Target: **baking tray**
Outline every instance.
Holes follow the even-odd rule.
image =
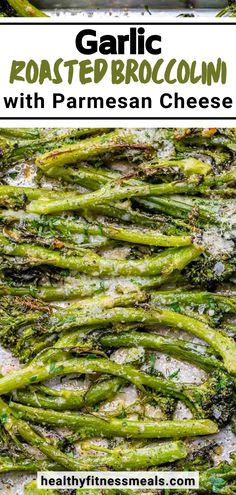
[[[221,9],[228,5],[227,0],[140,0],[66,0],[35,0],[34,4],[45,11],[50,15],[71,15],[90,16],[95,13],[97,14],[113,16],[132,15],[159,15],[176,16],[182,13],[187,13],[191,12],[195,15],[214,16]]]
[[[101,9],[110,8],[142,8],[147,6],[157,10],[166,9],[190,8],[199,9],[213,9],[222,8],[227,5],[228,2],[223,0],[152,0],[145,1],[135,0],[86,0],[38,0],[34,3],[43,8],[51,9],[54,8],[65,8],[69,9],[74,8],[78,9],[83,8],[87,9],[92,8],[103,8]]]

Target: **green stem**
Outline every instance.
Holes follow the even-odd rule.
[[[104,238],[133,243],[166,247],[179,247],[193,244],[191,236],[181,235],[165,235],[161,230],[165,230],[160,223],[160,232],[158,229],[143,229],[123,227],[115,224],[111,224],[104,222],[97,224],[88,223],[71,219],[63,219],[59,217],[55,217],[49,218],[41,217],[33,219],[26,217],[15,225],[24,239],[24,229],[26,229],[26,234],[29,232],[40,237],[45,236],[51,238],[55,238],[59,237],[64,240],[70,240],[71,236],[76,240],[75,234],[83,234],[85,242],[90,240],[90,236],[98,236]],[[15,213],[10,211],[4,211],[1,215],[3,221],[7,226],[9,222],[11,227],[17,221],[17,217]]]
[[[12,458],[5,456],[0,456],[0,473],[18,472],[22,473],[26,472],[31,473],[36,473],[39,471],[61,471],[61,465],[49,460],[39,460],[23,458],[23,459],[16,458]]]
[[[23,438],[26,442],[35,447],[41,452],[54,461],[58,464],[68,469],[74,470],[79,469],[79,462],[65,454],[51,444],[42,436],[38,434],[29,426],[27,422],[19,418],[15,418],[10,407],[0,398],[0,418],[4,426],[7,431],[14,431]]]
[[[18,186],[0,186],[0,205],[6,207],[24,207],[27,202],[38,199],[44,199],[49,201],[52,199],[64,199],[65,197],[69,198],[70,196],[74,197],[74,192],[68,192],[58,191],[44,188],[33,188]],[[111,208],[109,204],[91,206],[90,210],[90,214],[102,215],[121,220],[126,223],[132,223],[149,227],[155,228],[157,224],[166,226],[166,220],[157,216],[151,215],[131,209],[130,204],[124,203],[118,203]],[[12,217],[16,220],[22,217],[27,220],[27,218],[32,220],[32,215],[28,215],[24,212],[14,211],[5,212],[5,211],[1,213],[1,218],[7,220],[9,214],[9,221]],[[50,223],[50,217],[47,222],[44,217],[44,224]],[[185,224],[183,226],[186,231],[189,227]],[[33,221],[38,221],[38,217],[34,217]],[[177,223],[176,228],[180,227]]]
[[[69,461],[67,466],[65,466],[68,470],[79,471],[90,471],[105,467],[115,470],[140,470],[164,464],[173,462],[187,457],[187,452],[185,444],[181,441],[163,443],[156,446],[119,450],[115,450],[110,454],[105,454],[102,456],[82,456],[77,459],[73,459],[72,457],[66,456]],[[31,461],[29,472],[41,465],[40,461]],[[74,465],[73,469],[69,469],[69,464]],[[26,460],[25,462],[25,470],[27,469]],[[55,470],[59,469],[55,466]],[[5,469],[8,467],[5,464]],[[9,467],[12,467],[11,463]]]
[[[236,313],[236,298],[232,296],[225,296],[221,294],[212,293],[205,291],[184,291],[181,289],[176,289],[178,290],[160,291],[152,293],[152,303],[156,306],[170,306],[175,304],[179,305],[181,311],[181,305],[183,305],[183,311],[185,311],[185,305],[195,308],[201,306],[205,309],[211,309],[215,310],[217,308],[224,313]]]
[[[91,385],[88,390],[57,390],[46,387],[42,387],[28,391],[20,390],[13,391],[12,398],[15,402],[19,402],[28,406],[39,407],[46,409],[52,409],[56,411],[61,411],[77,409],[78,410],[84,407],[93,406],[103,401],[112,399],[120,389],[124,382],[121,378],[113,378],[111,379],[107,379]]]
[[[6,285],[4,284],[0,285],[0,296],[6,295],[23,296],[28,295],[48,302],[51,301],[60,301],[81,298],[87,297],[97,293],[104,292],[107,287],[105,281],[100,280],[86,279],[80,283],[76,282],[74,286],[68,283],[60,286],[21,286],[17,287]]]
[[[46,198],[49,200],[53,198],[57,198],[59,197],[62,199],[74,194],[74,193],[65,192],[59,191],[53,191],[49,189],[43,188],[32,188],[28,187],[16,186],[0,185],[0,205],[4,207],[24,207],[25,203],[29,201],[35,200],[41,198]]]
[[[152,324],[164,325],[183,330],[201,339],[206,342],[222,357],[225,367],[229,373],[236,374],[236,344],[233,339],[221,330],[212,328],[208,325],[194,318],[165,309],[154,309],[116,307],[120,304],[125,305],[133,304],[134,301],[142,301],[146,298],[145,294],[139,293],[129,293],[122,296],[111,297],[107,296],[98,296],[90,301],[85,301],[73,306],[68,309],[59,311],[48,318],[47,325],[48,329],[48,333],[55,334],[68,331],[85,326],[105,327],[106,325],[121,323],[142,323],[142,325],[154,325]],[[96,306],[96,312],[93,310]]]
[[[90,208],[100,204],[116,202],[117,201],[134,197],[161,196],[184,193],[188,193],[192,194],[198,192],[202,193],[209,192],[209,188],[214,187],[218,187],[230,183],[236,182],[236,167],[229,171],[217,176],[206,176],[202,182],[199,182],[199,178],[194,176],[190,179],[182,182],[173,182],[158,184],[141,183],[134,184],[132,180],[119,180],[111,182],[95,192],[78,195],[75,194],[73,198],[63,199],[48,201],[44,201],[36,200],[28,205],[27,210],[32,213],[44,214],[55,213],[61,211],[65,211]]]
[[[1,131],[0,132],[3,137],[1,141],[2,152],[1,163],[8,165],[14,163],[16,163],[24,159],[29,160],[29,159],[49,150],[52,150],[61,146],[65,143],[72,142],[73,144],[76,140],[88,135],[99,134],[107,132],[109,130],[93,128],[95,129],[84,128],[76,129],[71,128],[62,132],[58,129],[44,130],[35,130],[38,132],[38,136],[30,139],[32,132],[25,132],[25,130],[18,130],[12,129],[11,134],[9,129]],[[8,136],[10,139],[6,139]]]
[[[35,7],[27,0],[8,0],[9,5],[14,9],[18,16],[23,17],[47,17],[47,15]]]
[[[171,274],[165,273],[159,276],[153,277],[134,277],[130,278],[118,277],[114,279],[110,278],[99,279],[94,277],[81,276],[80,274],[75,278],[69,281],[65,280],[64,284],[56,285],[16,285],[7,285],[12,283],[12,280],[2,278],[0,285],[0,295],[3,296],[7,295],[16,296],[25,296],[29,295],[37,299],[40,299],[47,302],[50,301],[61,301],[70,300],[92,296],[93,294],[100,293],[108,294],[112,288],[117,292],[138,292],[142,289],[148,289],[154,287],[159,287],[171,283],[171,285],[176,284],[178,281],[180,274],[177,269]]]
[[[154,276],[164,272],[169,274],[177,269],[181,269],[199,256],[203,250],[197,246],[188,246],[181,248],[171,248],[158,255],[137,260],[128,260],[110,259],[97,255],[92,252],[86,251],[89,253],[82,256],[76,256],[65,254],[55,250],[28,244],[16,244],[7,240],[4,236],[0,236],[0,253],[10,256],[17,256],[25,258],[35,265],[46,264],[77,271],[88,274],[106,276],[112,275],[116,277],[120,275],[125,276]]]
[[[115,419],[105,419],[92,415],[69,413],[60,414],[60,412],[50,410],[50,412],[37,408],[28,407],[20,404],[12,403],[11,406],[18,416],[31,422],[35,422],[43,425],[58,426],[66,426],[73,430],[80,432],[82,437],[91,437],[98,436],[113,437],[138,438],[142,439],[153,438],[179,438],[191,436],[205,435],[217,433],[218,429],[217,425],[213,422],[209,420],[189,420],[153,421],[143,421]]]
[[[82,161],[90,161],[98,157],[107,153],[111,154],[126,146],[136,145],[138,148],[137,136],[133,132],[120,129],[112,132],[104,136],[100,136],[84,140],[78,143],[62,147],[40,156],[37,160],[37,165],[46,173],[51,173],[51,169],[55,169],[69,164],[77,164]],[[148,144],[144,146],[141,143],[139,148],[144,149],[148,147]]]
[[[0,131],[0,136],[2,136],[10,138],[31,139],[36,139],[40,138],[41,133],[41,129],[39,128],[32,129],[26,128],[1,128]]]
[[[51,168],[46,171],[46,175],[55,179],[55,178],[72,184],[76,184],[89,189],[95,190],[103,186],[112,179],[116,179],[123,176],[118,173],[111,172],[108,170],[96,169],[95,167],[87,166],[81,166],[77,168],[58,166],[56,166]]]
[[[99,226],[92,230],[97,231],[97,235],[99,235],[99,228],[101,234],[109,238],[126,242],[142,244],[158,246],[167,247],[177,247],[190,245],[192,244],[192,240],[191,236],[181,236],[163,235],[157,231],[151,230],[140,230],[129,228],[129,229],[120,227],[114,225],[102,224]]]
[[[147,310],[140,308],[115,308],[93,315],[82,311],[79,313],[71,315],[70,321],[64,317],[63,313],[59,314],[54,318],[52,326],[50,329],[53,332],[58,332],[67,331],[76,327],[90,325],[107,325],[111,323],[141,323],[144,325],[150,325],[155,324],[168,326],[185,331],[201,339],[206,342],[222,357],[225,367],[229,373],[236,374],[236,344],[233,339],[221,330],[212,329],[212,328],[198,320],[175,312],[163,309],[153,310]]]
[[[71,211],[71,210],[95,208],[97,205],[111,203],[125,199],[150,196],[155,195],[169,195],[181,193],[195,192],[197,189],[198,179],[194,179],[184,182],[178,182],[159,184],[153,184],[143,183],[139,185],[132,185],[132,182],[126,181],[109,183],[100,189],[90,193],[70,195],[68,198],[55,200],[36,200],[31,202],[26,208],[29,213],[45,214],[56,213],[62,211]]]
[[[174,174],[181,172],[187,177],[193,175],[200,175],[204,176],[209,174],[212,170],[211,165],[193,157],[186,157],[188,158],[180,159],[176,158],[170,159],[160,159],[145,163],[141,163],[138,168],[138,170],[143,172],[144,176],[151,176],[159,173],[160,174],[173,171]]]
[[[0,395],[4,395],[21,388],[44,381],[55,376],[66,375],[72,373],[85,374],[90,374],[95,372],[100,373],[105,373],[122,378],[126,381],[133,383],[138,389],[143,390],[143,385],[155,390],[163,395],[177,398],[181,400],[193,411],[197,411],[197,406],[193,402],[194,391],[196,388],[196,393],[200,393],[199,387],[187,387],[183,384],[179,384],[175,383],[171,380],[160,378],[146,374],[129,365],[121,365],[103,358],[90,359],[82,358],[72,359],[66,361],[54,362],[47,366],[33,364],[9,375],[0,378]]]
[[[129,292],[142,289],[161,286],[169,281],[172,281],[171,275],[165,274],[155,277],[132,277],[132,279],[127,278],[105,279],[97,279],[94,277],[90,278],[85,276],[82,279],[79,275],[79,280],[74,279],[72,283],[66,282],[62,285],[43,286],[41,285],[11,286],[3,282],[0,286],[0,295],[24,296],[28,295],[47,302],[54,301],[61,301],[70,300],[87,297],[97,293],[104,293],[108,291],[113,287],[119,291],[120,289],[125,287]],[[173,276],[173,281],[176,279]]]
[[[218,368],[223,368],[222,364],[207,347],[182,340],[174,340],[173,338],[159,335],[137,332],[125,333],[108,334],[100,338],[101,345],[107,348],[132,347],[143,347],[147,349],[165,353],[174,357],[177,359],[189,362],[200,368],[207,370]]]
[[[227,218],[227,208],[229,211],[229,204],[228,202],[210,199],[206,199],[186,196],[183,197],[175,195],[177,196],[159,197],[153,197],[146,199],[138,198],[138,203],[146,209],[156,212],[160,212],[175,218],[182,219],[188,221],[193,215],[195,224],[203,227],[207,224],[211,224],[222,225],[222,221],[224,217]],[[234,205],[233,199],[232,204]]]

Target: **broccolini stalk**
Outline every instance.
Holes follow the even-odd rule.
[[[19,402],[26,405],[36,407],[41,407],[45,409],[52,409],[56,411],[72,410],[74,409],[78,410],[84,407],[91,407],[103,401],[112,399],[120,389],[125,382],[119,378],[111,378],[92,384],[88,390],[58,390],[42,386],[35,389],[13,391],[12,398],[15,402]]]
[[[36,246],[29,244],[16,244],[10,241],[5,237],[0,235],[0,253],[9,256],[16,256],[25,258],[35,265],[45,264],[77,271],[88,274],[104,276],[109,276],[111,275],[116,277],[120,275],[125,276],[154,276],[161,273],[167,273],[169,274],[175,270],[180,270],[201,254],[203,248],[193,245],[180,248],[170,248],[155,256],[145,258],[136,260],[126,260],[110,259],[97,255],[91,251],[86,251],[85,256],[71,255],[43,247]]]
[[[51,150],[71,141],[72,143],[79,139],[88,135],[94,135],[109,132],[104,129],[95,129],[82,128],[78,129],[69,129],[62,132],[57,129],[53,129],[49,132],[45,133],[45,131],[35,130],[39,133],[33,140],[28,137],[32,135],[32,131],[28,132],[14,129],[10,132],[9,128],[4,134],[4,130],[0,130],[0,145],[2,152],[0,162],[7,165],[19,162],[21,160],[31,158],[49,150]]]
[[[80,167],[76,169],[69,167],[58,167],[52,168],[46,173],[51,177],[55,178],[55,177],[63,179],[65,181],[95,190],[110,182],[119,178],[119,173],[112,171],[105,171],[91,167]],[[184,170],[191,166],[197,165],[196,174],[200,167],[203,175],[207,173],[209,169],[209,165],[190,158],[191,159],[177,161],[179,168]],[[107,208],[103,205],[105,215],[120,218],[124,221],[126,219],[120,216],[120,211],[118,215],[114,215],[113,208],[107,212]],[[134,178],[135,179],[129,180],[130,185],[138,185],[142,184],[142,180]],[[148,200],[137,198],[136,203],[141,204]],[[173,161],[164,161],[164,163],[171,164],[176,163]],[[144,164],[143,167],[145,171],[149,165]],[[155,170],[155,163],[149,166]],[[94,207],[101,209],[102,205],[98,205]],[[149,199],[149,201],[155,200],[155,197]],[[142,165],[139,166],[138,170],[142,169]],[[188,208],[187,212],[191,211],[191,207]],[[122,179],[122,175],[120,173],[120,179]],[[117,211],[117,204],[116,209]],[[207,210],[206,215],[207,217]]]
[[[0,136],[9,137],[7,138],[12,138],[29,139],[36,139],[40,138],[41,133],[41,129],[39,128],[32,129],[26,128],[0,128]]]
[[[25,367],[17,371],[0,378],[0,394],[2,395],[27,386],[44,381],[50,377],[64,375],[72,372],[75,373],[86,373],[90,374],[94,372],[107,373],[120,377],[133,383],[141,390],[144,384],[151,387],[158,391],[163,391],[164,387],[167,394],[176,395],[182,398],[182,387],[180,387],[172,381],[165,380],[150,376],[142,372],[138,371],[133,367],[126,365],[121,365],[106,359],[101,358],[93,359],[79,358],[77,359],[71,359],[67,361],[53,362],[49,365],[43,365],[33,364]]]
[[[46,175],[54,179],[57,178],[66,182],[79,185],[88,189],[95,190],[103,186],[111,180],[122,178],[122,176],[120,173],[108,170],[98,169],[94,167],[90,166],[81,166],[81,165],[77,168],[58,166],[53,167],[46,171]]]
[[[0,419],[4,427],[8,431],[14,431],[28,443],[36,448],[52,460],[68,469],[74,470],[79,469],[79,465],[78,461],[67,455],[62,452],[51,444],[42,436],[38,434],[29,426],[27,422],[14,416],[10,407],[0,398]]]
[[[201,309],[201,312],[208,312],[209,310],[213,311],[213,319],[222,315],[229,314],[236,314],[236,298],[233,296],[227,296],[220,294],[212,293],[205,291],[185,291],[181,289],[177,289],[175,290],[171,290],[155,292],[152,293],[152,305],[159,307],[169,307],[181,313],[187,314],[189,308],[197,310]]]
[[[222,148],[226,148],[231,151],[235,152],[236,148],[236,143],[235,134],[236,133],[232,132],[228,134],[224,133],[219,133],[208,136],[196,134],[185,135],[182,140],[176,143],[178,149],[180,144],[180,151],[183,143],[184,146],[213,148],[211,147]]]
[[[61,471],[61,465],[55,462],[45,459],[41,460],[23,457],[11,457],[2,455],[0,458],[0,473],[16,472],[31,473],[36,473],[39,471]]]
[[[32,188],[16,186],[0,186],[0,205],[4,207],[15,207],[20,208],[24,207],[27,202],[35,199],[42,198],[51,199],[61,197],[59,198],[69,197],[71,192],[53,191],[48,189]],[[146,213],[133,210],[127,202],[125,203],[119,203],[110,208],[110,205],[100,205],[90,209],[90,213],[98,215],[105,215],[105,216],[121,220],[127,223],[132,223],[149,227],[155,228],[157,223],[160,223],[160,219],[156,216],[150,215]],[[181,225],[181,224],[176,227],[182,227],[186,230],[189,230],[187,225]],[[6,217],[6,212],[1,212],[1,218]],[[21,212],[24,218],[27,214]],[[17,218],[17,213],[15,210],[14,214]],[[174,234],[174,231],[170,232]]]
[[[199,179],[194,177],[185,182],[179,182],[156,184],[143,183],[133,186],[132,181],[126,180],[113,182],[109,183],[100,189],[90,193],[69,195],[70,197],[56,200],[52,199],[51,201],[46,199],[32,201],[27,207],[26,210],[30,213],[45,214],[56,213],[62,211],[80,210],[92,208],[94,209],[97,205],[111,203],[134,197],[143,197],[155,195],[171,195],[181,193],[192,193],[198,191],[199,187],[198,188]]]
[[[109,374],[122,378],[126,381],[133,383],[138,389],[142,391],[144,386],[151,388],[165,396],[174,397],[184,402],[197,417],[204,418],[207,416],[213,418],[215,414],[214,407],[214,403],[217,399],[218,407],[222,406],[223,410],[227,405],[227,421],[231,411],[231,407],[226,403],[232,401],[233,383],[228,377],[218,375],[202,386],[193,386],[175,383],[171,380],[160,378],[146,374],[129,365],[121,365],[110,360],[102,358],[91,359],[83,358],[77,359],[70,359],[66,361],[52,362],[48,365],[32,364],[18,371],[0,378],[0,395],[6,394],[34,383],[35,384],[56,376],[66,375],[71,373],[90,374],[95,372]],[[222,416],[222,421],[226,419]]]
[[[235,185],[236,179],[236,167],[232,167],[231,169],[218,175],[210,175],[206,176],[203,180],[202,185],[200,185],[200,192],[204,192],[204,190],[208,187],[220,187],[229,184]]]
[[[81,301],[73,303],[63,310],[63,315],[72,315],[76,311],[85,309],[92,310],[95,308],[99,311],[99,309],[108,309],[113,308],[117,306],[128,306],[140,303],[141,302],[147,302],[149,298],[149,295],[143,292],[131,291],[124,294],[116,294],[112,296],[108,294],[109,295],[98,295],[94,297],[84,299]]]
[[[183,197],[175,195],[176,196],[160,197],[154,197],[146,199],[138,199],[139,204],[145,208],[154,212],[161,212],[172,217],[182,219],[187,221],[191,219],[194,224],[204,228],[207,225],[218,225],[225,230],[228,224],[232,229],[232,216],[234,213],[232,207],[234,207],[236,212],[236,205],[235,200],[232,199],[229,207],[229,201],[221,200],[209,199],[185,196]]]
[[[66,168],[62,167],[53,167],[47,170],[47,174],[53,177],[59,177],[69,182],[79,184],[93,190],[97,189],[111,181],[119,178],[119,174],[113,171],[106,172],[90,167],[89,168],[79,167],[79,169]],[[160,169],[161,170],[166,167],[175,166],[187,175],[195,174],[206,175],[211,169],[210,165],[193,158],[188,158],[181,160],[174,159],[170,160],[158,160],[158,162],[143,164],[139,165],[138,170],[144,172],[147,176],[153,171]],[[205,207],[205,212],[199,199],[199,215],[209,221],[209,208]],[[235,179],[235,174],[233,168],[232,171],[233,177],[231,177],[231,173],[226,173],[221,176],[221,183],[227,182]],[[186,210],[185,202],[182,202],[182,206],[183,212],[181,212],[180,218],[186,218],[186,215],[191,213],[191,203]],[[138,185],[142,184],[142,180],[134,178],[129,181],[130,185],[138,186]],[[215,177],[210,175],[209,180],[206,184],[211,185],[215,182]],[[137,197],[137,203],[144,204],[147,200],[143,200]],[[156,200],[158,206],[158,198],[153,197],[149,199],[151,203]],[[160,204],[165,203],[165,199],[159,199]],[[179,208],[177,208],[176,216],[178,217]],[[89,180],[86,179],[86,174],[89,174]],[[167,214],[168,212],[168,200],[167,203]],[[175,206],[172,210],[176,211]],[[220,213],[217,220],[221,217]],[[212,215],[213,219],[217,216]],[[121,173],[120,175],[120,179],[122,179]],[[232,192],[228,194],[234,194]],[[216,205],[218,209],[220,207]]]
[[[14,9],[18,16],[23,17],[47,17],[47,15],[35,7],[27,0],[7,0],[10,6]]]
[[[22,404],[29,406],[37,407],[41,407],[45,409],[52,409],[56,411],[73,410],[78,410],[82,408],[84,404],[84,391],[80,390],[75,393],[71,393],[66,397],[61,396],[55,397],[48,396],[34,390],[27,391],[22,391],[20,390],[13,392],[12,397],[13,400]]]
[[[159,196],[186,193],[194,194],[199,191],[202,194],[209,193],[210,188],[222,186],[226,184],[235,183],[236,179],[236,168],[232,168],[231,170],[220,175],[211,175],[207,176],[201,181],[198,176],[194,176],[185,181],[180,181],[158,184],[151,184],[143,182],[137,183],[132,180],[120,180],[110,182],[100,189],[94,192],[71,196],[67,199],[63,199],[47,201],[43,201],[37,200],[33,201],[28,205],[27,210],[32,213],[46,214],[79,209],[88,209],[97,205],[115,202],[120,200],[134,197]],[[232,189],[232,195],[236,192]]]
[[[44,170],[49,177],[62,179],[64,181],[75,184],[78,184],[89,189],[95,190],[111,181],[111,180],[122,179],[122,174],[117,171],[106,169],[107,170],[100,169],[90,166],[85,167],[80,165],[78,168],[74,168],[67,166],[57,166]],[[137,171],[138,175],[141,175],[145,177],[163,173],[172,172],[175,176],[179,172],[187,177],[195,174],[206,175],[212,169],[209,165],[199,160],[192,158],[188,158],[183,160],[158,160],[158,162],[149,162],[138,165]],[[135,172],[132,181],[132,185],[137,185],[142,183],[141,179],[136,177]]]
[[[108,222],[88,223],[71,218],[65,219],[58,217],[47,218],[43,217],[33,219],[24,215],[24,219],[17,223],[17,215],[10,211],[3,211],[0,215],[2,222],[11,229],[13,225],[19,238],[35,235],[37,244],[37,236],[40,238],[52,239],[59,238],[65,241],[72,240],[76,245],[77,234],[83,234],[85,243],[89,241],[91,236],[97,236],[102,239],[110,239],[114,240],[140,244],[168,247],[179,247],[193,244],[190,235],[181,235],[181,231],[178,235],[171,235],[174,229],[178,232],[177,227],[171,226],[169,227],[163,222],[156,226],[156,229],[143,229],[131,227],[125,227],[114,224],[109,224]]]
[[[212,328],[198,320],[175,312],[163,309],[154,310],[152,309],[147,310],[142,308],[116,308],[105,311],[97,312],[96,316],[89,314],[88,310],[83,313],[83,310],[75,312],[70,314],[70,322],[63,312],[53,317],[51,321],[50,331],[55,332],[64,332],[79,326],[94,325],[107,325],[110,323],[141,323],[145,325],[155,324],[166,325],[174,328],[183,330],[201,339],[211,346],[223,360],[225,367],[229,373],[236,374],[236,344],[233,339],[221,330],[212,329]]]
[[[2,280],[0,284],[0,295],[25,296],[30,296],[47,302],[54,301],[61,301],[87,297],[97,293],[106,293],[112,287],[119,291],[122,288],[130,292],[136,290],[144,289],[152,287],[158,287],[170,281],[175,281],[178,276],[178,271],[172,275],[165,274],[155,277],[132,277],[132,279],[127,278],[107,279],[97,279],[94,277],[79,277],[79,280],[74,279],[73,283],[65,282],[64,285],[24,285],[17,286],[9,285]]]
[[[191,236],[183,235],[165,235],[160,232],[154,230],[150,230],[146,229],[140,230],[133,228],[126,228],[110,224],[101,224],[98,226],[94,226],[88,227],[87,232],[88,234],[99,235],[99,231],[100,229],[100,234],[114,240],[122,241],[132,243],[166,247],[178,247],[190,245],[192,244],[192,240]]]
[[[233,339],[221,330],[216,330],[196,319],[165,309],[153,309],[116,307],[119,303],[126,304],[130,304],[134,300],[139,301],[145,298],[145,294],[130,293],[123,296],[109,297],[97,297],[96,313],[93,310],[93,305],[87,303],[86,301],[68,309],[59,311],[55,314],[49,317],[47,323],[48,333],[55,334],[68,331],[85,326],[106,326],[112,324],[123,323],[142,323],[142,325],[150,325],[155,324],[164,325],[183,330],[205,341],[222,357],[225,367],[229,373],[236,374],[236,344]],[[95,305],[96,300],[93,300]]]
[[[37,329],[37,334],[44,332],[43,327],[44,329],[43,323],[49,324],[51,309],[45,306],[38,307],[38,302],[34,301],[29,301],[22,299],[22,308],[20,304],[18,310],[24,313],[17,314],[17,310],[13,316],[9,315],[4,311],[2,315],[1,336],[4,343],[8,341],[13,344],[13,352],[17,351],[20,352],[25,343],[27,348],[29,344],[29,339],[34,339],[34,344],[31,343],[30,349],[33,350],[35,345],[35,333]],[[110,295],[93,297],[92,299],[85,299],[76,304],[71,305],[64,309],[62,317],[69,321],[74,319],[74,313],[81,311],[89,314],[94,311],[99,311],[108,309],[117,306],[124,306],[146,301],[148,296],[144,293],[135,291],[137,292],[128,292],[127,294],[111,296]],[[2,304],[13,302],[11,304],[18,303],[17,299],[11,298],[7,298],[2,301]],[[33,306],[38,309],[38,311],[25,313],[26,306]],[[44,335],[42,335],[44,344],[49,343]],[[20,337],[19,339],[16,330],[20,328]],[[35,322],[35,328],[32,326]]]
[[[73,430],[78,431],[81,436],[86,438],[97,436],[116,437],[116,436],[128,438],[179,438],[191,436],[206,435],[217,433],[218,429],[217,425],[210,420],[189,420],[153,421],[149,420],[143,421],[115,419],[105,419],[98,416],[66,412],[62,414],[53,410],[45,411],[42,409],[30,407],[12,402],[11,406],[16,413],[18,417],[24,418],[28,421],[45,425],[56,426],[66,426]]]
[[[125,147],[129,147],[143,150],[148,149],[152,149],[153,143],[150,139],[147,139],[145,145],[139,138],[139,133],[134,131],[127,131],[122,129],[118,129],[106,135],[91,138],[72,145],[64,146],[43,155],[39,156],[36,163],[45,173],[50,173],[51,168],[61,167],[69,164],[76,164],[82,161],[91,161],[107,153],[111,154]]]
[[[122,450],[115,449],[110,453],[100,456],[96,455],[92,456],[82,456],[76,459],[67,455],[68,461],[67,470],[70,470],[69,465],[74,465],[74,471],[81,471],[94,470],[106,467],[115,470],[138,470],[145,469],[150,467],[173,462],[187,457],[187,450],[184,443],[181,441],[175,441],[162,443],[156,446],[154,445],[149,447],[126,449]],[[27,469],[27,462],[29,466],[28,472],[37,472],[42,461],[23,461],[19,464],[25,467],[25,472]],[[14,471],[17,471],[17,463],[12,463],[11,462],[3,464],[3,472],[9,472],[12,466]],[[54,467],[54,470],[58,470],[58,462]],[[0,465],[0,472],[1,470],[1,463]]]
[[[87,217],[89,213],[89,214],[95,217],[102,215],[116,220],[120,220],[125,223],[133,223],[140,226],[144,226],[154,228],[160,223],[160,219],[155,215],[151,215],[147,213],[132,209],[130,203],[126,201],[118,203],[112,205],[112,209],[109,204],[91,206],[88,212],[85,211]],[[184,224],[182,229],[189,231],[188,227]],[[179,227],[177,224],[177,228]],[[182,225],[179,226],[182,227]]]
[[[102,292],[109,288],[109,283],[101,280],[95,280],[87,278],[80,282],[78,282],[74,285],[68,283],[60,286],[36,286],[31,285],[27,286],[13,286],[5,284],[0,284],[0,295],[26,296],[28,295],[40,299],[44,301],[60,301],[87,297],[94,294]]]
[[[0,205],[4,207],[16,207],[20,208],[24,207],[25,203],[28,201],[34,200],[40,198],[47,198],[48,200],[51,198],[56,198],[60,197],[62,199],[66,197],[70,196],[71,193],[59,191],[53,191],[49,189],[43,188],[32,188],[28,187],[16,186],[0,185]]]
[[[71,146],[63,146],[63,148],[47,153],[37,159],[37,164],[47,175],[59,177],[61,173],[70,180],[69,176],[66,173],[66,169],[62,170],[62,167],[73,163],[77,164],[82,161],[91,160],[107,152],[110,153],[115,151],[121,147],[127,145],[136,145],[137,149],[140,147],[142,150],[142,138],[140,143],[139,132],[133,131],[125,131],[119,130],[114,133],[115,141],[112,134],[108,135],[109,143],[104,143],[104,139],[88,139],[86,142]],[[161,159],[139,165],[138,171],[142,171],[144,175],[148,175],[171,168],[180,170],[183,174],[187,176],[195,174],[204,175],[208,174],[211,170],[211,166],[195,158],[190,157],[183,159]],[[155,145],[155,138],[148,137],[146,140],[146,146]],[[115,173],[112,172],[106,176],[114,179]],[[69,168],[70,172],[73,174],[73,169]]]
[[[180,235],[189,231],[194,233],[194,228],[178,219],[183,219],[187,221],[191,220],[193,224],[202,227],[214,224],[219,225],[224,230],[232,230],[232,208],[233,200],[229,209],[229,201],[198,198],[193,197],[169,196],[168,198],[155,196],[151,196],[146,199],[138,198],[131,198],[139,206],[143,206],[147,210],[164,213],[172,216],[172,225],[168,225],[166,221],[166,217],[160,217],[155,219],[155,227],[159,224],[160,232],[170,235],[176,234]],[[137,219],[133,210],[128,214],[122,214],[121,203],[119,207],[115,205],[111,208],[105,205],[96,205],[90,209],[91,212],[103,214],[115,218],[119,218],[123,221],[131,220],[135,223],[141,223],[136,211]],[[71,182],[76,182],[76,174],[80,174],[79,184],[84,185],[84,177],[80,167],[79,171],[72,170],[70,174]],[[94,169],[95,184],[87,183],[87,188],[96,189],[101,186],[97,178],[98,174],[96,169]],[[129,183],[134,185],[142,184],[142,182],[137,180],[133,180]],[[142,219],[141,224],[148,225],[147,219]],[[113,232],[109,233],[109,224],[106,235],[112,237]],[[64,170],[63,177],[69,173],[67,168]],[[226,192],[230,195],[235,194],[227,190],[221,190]],[[119,237],[116,231],[117,240],[122,235],[120,230]],[[106,177],[106,181],[103,180],[104,184],[109,181]],[[60,171],[57,170],[57,175],[60,176]]]
[[[229,4],[228,6],[222,9],[217,13],[216,17],[225,17],[223,16],[235,17],[236,15],[236,7],[233,1],[231,5],[230,3],[232,2],[228,2]]]
[[[208,347],[202,345],[184,341],[179,339],[175,341],[173,338],[144,332],[124,332],[126,333],[108,334],[100,338],[101,345],[107,348],[112,348],[140,346],[146,349],[158,351],[172,356],[179,360],[189,362],[198,367],[208,371],[215,368],[222,369],[224,368],[222,362],[218,360],[213,352],[212,353]]]
[[[163,159],[155,160],[152,162],[143,163],[138,166],[138,170],[143,172],[144,175],[151,176],[157,173],[161,174],[163,172],[173,171],[175,173],[180,171],[183,175],[187,177],[193,175],[208,175],[212,170],[211,165],[200,160],[192,157],[182,159],[174,158],[169,160],[167,159]]]
[[[38,144],[58,142],[60,143],[65,141],[66,142],[71,139],[78,139],[82,137],[91,136],[98,134],[104,134],[110,132],[110,130],[106,128],[71,128],[60,130],[62,129],[54,128],[47,129],[41,128],[36,128],[32,129],[26,128],[0,128],[0,136],[7,137],[11,139],[16,139],[16,147],[22,143],[27,140],[32,140],[31,144],[35,144],[36,140],[38,140]],[[38,150],[42,154],[42,148]]]

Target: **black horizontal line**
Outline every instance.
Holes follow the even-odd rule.
[[[236,22],[193,22],[195,23],[189,22],[158,22],[160,21],[154,22],[146,22],[145,20],[142,22],[101,22],[57,22],[45,21],[41,23],[37,22],[6,22],[0,21],[1,26],[8,25],[25,25],[23,26],[32,25],[42,26],[47,25],[53,26],[60,25],[64,25],[68,26],[71,25],[75,26],[80,25],[100,25],[104,26],[105,25],[109,26],[110,25],[127,25],[125,26],[134,25],[150,25],[157,26],[155,25],[163,26],[161,25],[168,26],[176,25],[185,26],[202,26],[206,25],[227,26],[232,26],[236,25]]]
[[[138,117],[140,116],[134,117],[17,117],[0,117],[0,121],[3,120],[96,120],[152,120],[227,120],[235,120],[236,122],[236,117]]]

